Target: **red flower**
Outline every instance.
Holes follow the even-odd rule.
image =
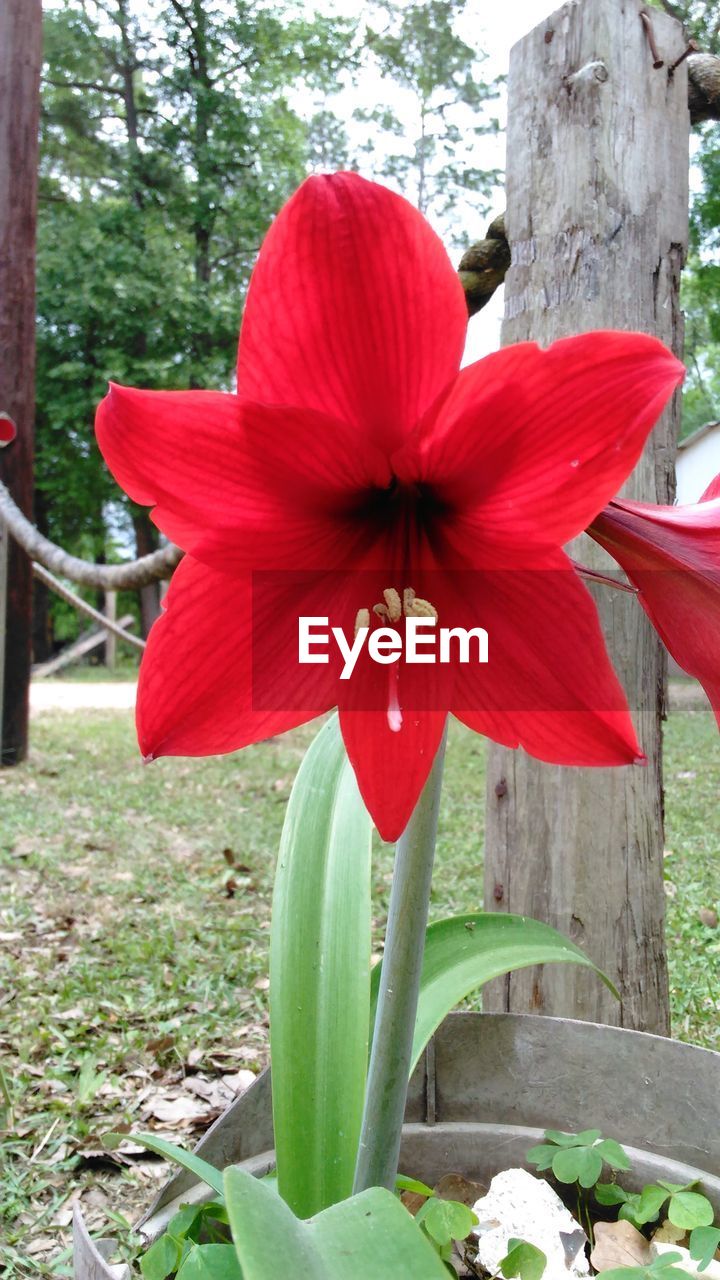
[[[137,726],[144,753],[199,755],[233,750],[291,727],[339,703],[343,736],[364,797],[383,837],[395,838],[405,826],[428,772],[449,710],[481,733],[555,763],[602,765],[631,763],[640,756],[624,697],[607,657],[594,605],[560,547],[592,521],[635,465],[649,431],[684,370],[657,340],[639,334],[596,333],[559,341],[543,352],[531,343],[510,347],[459,372],[466,330],[465,302],[458,278],[438,238],[416,210],[390,191],[349,174],[309,179],[280,213],[264,242],[251,284],[240,337],[237,396],[210,392],[148,392],[113,387],[97,413],[99,443],[114,476],[136,502],[153,505],[156,524],[188,552],[173,579],[164,616],[154,627],[141,669]],[[388,601],[392,615],[406,587],[433,604],[441,624],[483,626],[489,634],[488,666],[380,666],[363,658],[349,682],[338,680],[338,663],[300,665],[297,660],[297,616],[325,615],[351,633],[357,613]]]
[[[6,413],[0,413],[0,447],[3,447],[11,443],[16,438],[16,430],[15,425],[11,418]]]
[[[638,589],[638,599],[677,664],[702,683],[720,724],[720,475],[710,485],[697,504],[674,507],[613,500],[590,526],[588,533],[610,553]]]

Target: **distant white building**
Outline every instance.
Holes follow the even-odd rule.
[[[712,422],[701,427],[679,443],[676,464],[677,486],[677,504],[682,505],[697,502],[712,479],[720,473],[720,422]]]

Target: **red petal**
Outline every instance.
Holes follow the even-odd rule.
[[[333,567],[364,540],[354,510],[370,488],[387,486],[391,475],[382,454],[345,424],[308,411],[244,404],[227,394],[204,392],[148,392],[114,386],[98,409],[96,428],[100,447],[116,479],[137,503],[156,504],[152,517],[164,533],[198,559],[232,573],[267,567]]]
[[[682,668],[700,681],[709,697],[720,724],[720,498],[702,500],[699,504],[672,508],[622,501],[612,502],[593,523],[588,531],[616,560],[639,591],[638,599],[669,651]]]
[[[711,482],[701,496],[699,502],[705,502],[720,497],[720,473]]]
[[[386,713],[381,711],[353,710],[350,705],[340,708],[340,724],[349,759],[353,767],[363,799],[383,840],[394,841],[402,834],[414,809],[428,775],[438,747],[447,715],[444,711],[420,711],[404,717],[401,729],[396,732],[390,730]]]
[[[443,246],[422,215],[400,196],[351,173],[309,178],[279,214],[266,237],[251,282],[241,330],[238,359],[238,393],[243,399],[312,408],[371,432],[385,449],[396,447],[458,371],[466,334],[467,314],[462,287]]]
[[[333,698],[324,667],[308,666],[299,669],[298,680],[305,680],[304,689],[296,682],[290,708],[259,710],[255,709],[253,660],[281,661],[284,655],[273,652],[271,623],[253,638],[252,628],[259,623],[253,605],[250,578],[232,578],[185,557],[175,572],[166,600],[167,609],[152,629],[141,665],[137,709],[138,738],[144,756],[177,755],[195,756],[226,753],[303,723],[332,706]]]
[[[153,505],[169,494],[181,495],[186,505],[202,511],[211,511],[214,503],[231,507],[241,483],[243,456],[239,444],[241,437],[238,401],[236,397],[222,393],[205,391],[144,391],[111,383],[109,393],[99,405],[96,417],[96,433],[100,449],[115,479],[134,501],[143,505]]]
[[[608,657],[595,606],[561,551],[547,558],[546,568],[471,575],[477,582],[472,606],[474,625],[484,625],[489,637],[489,660],[487,666],[459,666],[451,710],[465,724],[508,746],[520,746],[539,759],[565,765],[615,765],[631,763],[642,759],[623,692]]]
[[[461,512],[487,541],[522,546],[529,542],[562,544],[581,531],[616,492],[637,462],[647,435],[685,371],[675,357],[657,340],[644,334],[597,332],[557,341],[544,351],[531,342],[508,347],[463,370],[439,409],[435,421],[424,424],[417,440],[409,443],[392,462],[399,476],[431,485],[433,492],[455,513]]]

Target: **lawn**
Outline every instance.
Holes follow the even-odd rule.
[[[164,1175],[163,1166],[138,1152],[117,1160],[101,1150],[99,1134],[118,1127],[153,1127],[190,1143],[265,1061],[269,906],[274,860],[287,796],[312,727],[248,750],[241,755],[214,760],[162,760],[147,769],[138,762],[129,712],[53,713],[35,717],[31,762],[0,774],[0,1060],[4,1074],[5,1127],[0,1242],[0,1274],[15,1277],[68,1274],[70,1197],[79,1190],[91,1227],[123,1234],[124,1220],[148,1199]],[[675,1034],[720,1049],[715,972],[720,932],[700,918],[720,900],[720,827],[716,809],[720,771],[720,739],[708,709],[689,698],[670,715],[666,738],[668,935]],[[432,908],[435,916],[482,905],[483,740],[452,725]],[[393,850],[379,845],[373,871],[377,929],[383,927]]]

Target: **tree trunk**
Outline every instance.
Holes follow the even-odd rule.
[[[132,514],[136,543],[136,557],[140,558],[157,550],[159,546],[158,532],[145,510],[139,509]],[[151,582],[139,590],[141,617],[141,635],[146,639],[153,624],[160,615],[161,588],[159,582]]]
[[[655,68],[638,0],[580,0],[551,16],[514,47],[510,67],[506,226],[513,259],[507,278],[503,344],[532,338],[544,345],[567,334],[603,328],[653,332],[680,354],[683,328],[677,293],[687,240],[689,122],[685,63],[669,76],[668,67],[686,47],[679,23],[653,8],[651,22],[664,66]],[[550,923],[575,940],[615,981],[623,997],[620,1005],[591,973],[566,964],[518,973],[494,984],[485,1001],[485,1009],[565,1015],[667,1034],[669,1019],[664,927],[661,723],[664,708],[665,662],[661,647],[636,600],[623,593],[600,589],[595,593],[611,655],[625,688],[640,741],[648,757],[647,768],[560,769],[493,745],[488,766],[486,893],[487,908],[531,915]],[[624,492],[636,498],[664,502],[672,498],[674,452],[680,404],[678,395],[658,426]],[[598,568],[611,562],[583,536],[573,547],[575,557]]]
[[[0,186],[0,408],[14,420],[19,434],[0,459],[0,476],[25,514],[31,515],[33,494],[33,441],[35,337],[35,264],[39,97],[42,19],[41,0],[4,0],[0,7],[0,173],[5,176]],[[25,759],[28,747],[28,715],[32,622],[32,567],[26,555],[4,537],[0,542],[7,550],[7,583],[5,611],[4,679],[0,707],[0,763],[12,765]]]

